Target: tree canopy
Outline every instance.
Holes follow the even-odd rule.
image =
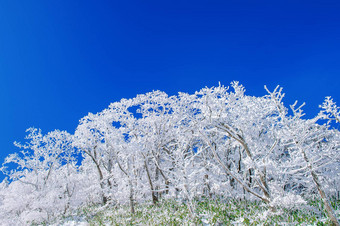
[[[0,217],[8,222],[21,222],[44,221],[78,208],[83,205],[98,203],[106,205],[129,205],[133,214],[136,203],[151,201],[155,204],[161,199],[179,199],[187,204],[193,218],[196,214],[194,199],[198,197],[229,197],[253,200],[262,200],[273,211],[280,205],[302,205],[309,196],[318,194],[323,201],[328,215],[333,223],[338,223],[327,197],[338,195],[340,186],[340,131],[333,126],[333,122],[340,123],[340,110],[331,98],[327,97],[320,107],[320,113],[312,118],[306,118],[302,109],[303,105],[299,106],[295,103],[288,108],[284,105],[282,88],[278,87],[273,91],[266,89],[268,94],[260,97],[246,96],[244,87],[237,82],[232,82],[230,87],[220,85],[216,87],[202,89],[193,94],[180,93],[174,97],[160,91],[155,91],[112,103],[104,110],[95,114],[90,113],[81,119],[74,134],[57,130],[44,134],[39,129],[29,128],[25,144],[15,143],[21,151],[8,156],[2,166],[2,172],[9,177],[0,184]]]

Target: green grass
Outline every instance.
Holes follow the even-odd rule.
[[[324,204],[319,200],[310,200],[307,205],[292,209],[277,208],[276,212],[271,212],[264,203],[256,201],[244,201],[229,199],[224,200],[222,199],[211,200],[207,199],[202,199],[194,201],[196,212],[196,217],[192,217],[186,204],[175,200],[164,200],[155,206],[149,203],[137,205],[135,214],[131,214],[128,206],[103,207],[99,206],[93,206],[80,209],[73,216],[69,216],[60,221],[60,223],[72,220],[75,216],[93,225],[236,225],[234,224],[243,225],[330,225],[322,209]],[[339,217],[340,204],[339,200],[331,202]]]

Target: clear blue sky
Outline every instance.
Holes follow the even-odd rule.
[[[272,89],[278,84],[282,86],[287,94],[286,103],[291,103],[296,99],[307,102],[305,109],[308,115],[312,116],[317,113],[317,108],[326,95],[331,95],[340,104],[340,97],[338,89],[340,83],[340,0],[302,1],[244,1],[240,0],[208,1],[87,1],[83,0],[29,1],[1,0],[0,5],[0,118],[1,122],[0,143],[0,162],[8,154],[18,150],[12,145],[15,140],[21,141],[25,135],[25,129],[32,126],[40,128],[45,132],[57,129],[74,132],[80,118],[91,112],[98,112],[105,108],[112,102],[154,90],[161,90],[173,95],[179,91],[191,93],[205,86],[213,86],[219,83],[226,84],[233,80],[239,80],[246,87],[248,95],[265,95],[263,85],[266,84]]]

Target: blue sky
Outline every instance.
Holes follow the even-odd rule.
[[[339,87],[340,81],[340,1],[244,1],[240,0],[228,1],[107,1],[64,0],[56,1],[24,1],[2,0],[0,4],[0,118],[1,122],[0,141],[0,162],[10,153],[17,151],[12,141],[22,141],[27,127],[35,126],[46,132],[56,129],[66,130],[73,134],[80,118],[91,112],[95,113],[104,109],[112,102],[154,90],[161,90],[173,95],[180,91],[192,93],[205,86],[215,86],[220,82],[227,85],[234,80],[240,81],[246,87],[248,95],[265,95],[264,84],[272,89],[279,83],[287,94],[286,103],[291,104],[295,99],[306,102],[305,112],[310,116],[316,115],[318,106],[326,96],[332,96],[336,102],[340,103]]]

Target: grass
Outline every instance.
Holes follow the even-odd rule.
[[[187,203],[174,200],[162,200],[158,205],[154,205],[147,203],[137,205],[135,214],[131,214],[128,206],[114,206],[110,207],[92,206],[80,209],[74,214],[59,220],[60,224],[71,220],[85,221],[92,225],[331,225],[322,210],[323,206],[322,201],[315,199],[309,201],[307,205],[289,209],[285,208],[277,208],[277,212],[271,212],[264,203],[256,201],[251,201],[228,199],[218,199],[214,200],[204,199],[194,201],[196,212],[194,217],[192,217],[186,204]],[[340,200],[331,202],[337,214],[339,218],[340,215]]]

